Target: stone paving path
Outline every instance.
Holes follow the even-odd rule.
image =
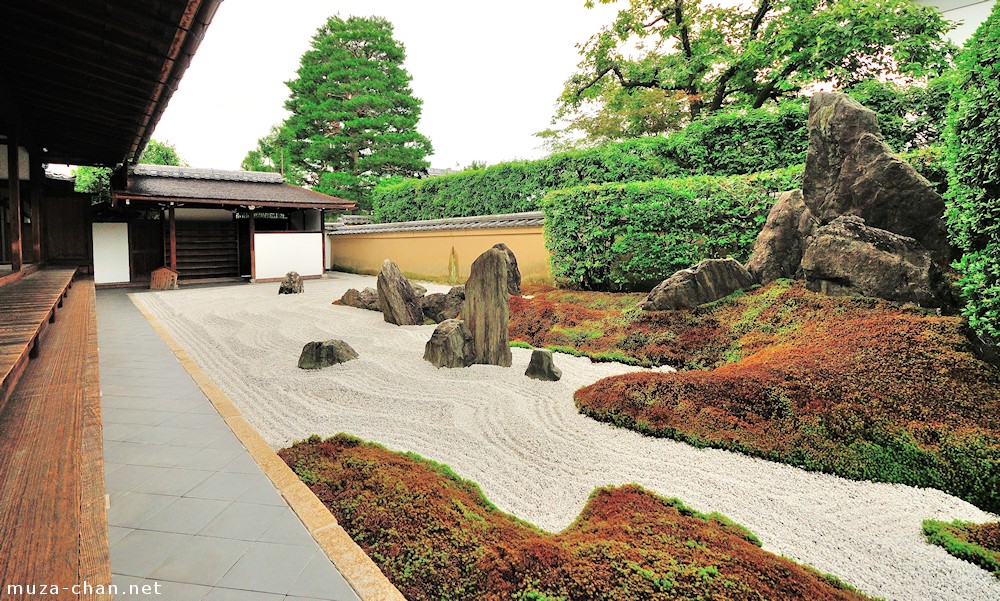
[[[119,599],[155,599],[159,601],[305,601],[309,600],[354,601],[358,598],[182,366],[122,290],[99,291],[97,305],[106,484],[110,500],[108,515],[111,568]],[[129,594],[129,587],[159,584],[160,594]]]

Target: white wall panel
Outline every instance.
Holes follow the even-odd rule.
[[[324,261],[322,243],[324,235],[318,232],[296,233],[274,232],[276,233],[254,233],[255,279],[282,278],[288,271],[295,271],[304,276],[319,276],[323,274]]]

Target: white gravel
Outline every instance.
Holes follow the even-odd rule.
[[[748,527],[762,539],[764,548],[833,574],[865,592],[891,600],[1000,600],[1000,580],[924,541],[920,528],[923,518],[987,521],[1000,518],[937,490],[847,480],[719,450],[704,449],[615,428],[578,414],[572,392],[603,377],[635,370],[620,364],[601,364],[560,354],[555,358],[564,375],[559,383],[538,382],[523,376],[531,351],[513,348],[514,367],[475,366],[465,369],[436,369],[421,358],[434,326],[399,327],[384,323],[380,313],[329,304],[348,289],[376,285],[372,277],[339,274],[333,278],[305,282],[305,294],[278,296],[276,283],[137,294],[135,298],[155,315],[224,391],[275,449],[314,433],[325,436],[343,432],[448,464],[459,474],[478,483],[496,506],[553,533],[572,523],[595,486],[634,482],[705,512],[717,511]],[[306,341],[343,338],[361,355],[358,360],[315,372],[296,369],[297,356]],[[427,283],[430,293],[448,288]]]

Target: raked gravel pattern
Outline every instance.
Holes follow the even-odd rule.
[[[577,413],[572,392],[601,378],[637,368],[556,354],[556,363],[564,372],[560,383],[540,382],[523,376],[531,351],[513,348],[513,367],[475,366],[464,369],[436,369],[421,358],[434,326],[396,326],[385,323],[380,313],[330,304],[348,289],[376,285],[373,277],[339,274],[326,279],[305,281],[305,294],[278,296],[275,283],[136,294],[133,298],[150,310],[240,409],[245,418],[277,449],[315,433],[325,437],[342,431],[402,451],[411,451],[451,466],[459,475],[476,482],[499,508],[555,533],[574,521],[594,487],[634,482],[704,512],[717,511],[748,527],[764,542],[764,548],[833,574],[865,592],[891,600],[1000,600],[1000,580],[924,541],[920,522],[927,518],[981,522],[999,518],[940,491],[887,484],[851,481],[720,450],[702,449],[605,425]],[[317,371],[299,370],[295,364],[305,342],[332,338],[344,339],[361,355],[358,360]],[[426,284],[429,292],[446,291],[446,286]]]

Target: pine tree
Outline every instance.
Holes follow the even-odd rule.
[[[391,176],[417,176],[429,166],[425,157],[432,152],[431,142],[416,130],[423,102],[413,96],[410,86],[411,76],[402,66],[405,56],[404,47],[393,38],[393,27],[387,20],[377,17],[344,19],[334,15],[313,36],[311,48],[302,56],[297,78],[287,83],[292,93],[285,106],[292,114],[282,125],[275,139],[283,147],[266,154],[279,153],[299,179],[317,191],[358,201],[361,208],[367,208],[369,191],[380,178]]]

